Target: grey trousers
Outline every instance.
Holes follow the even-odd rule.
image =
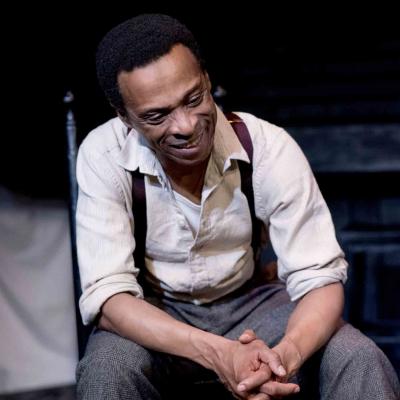
[[[90,337],[84,358],[79,363],[77,369],[77,398],[90,400],[113,399],[199,399],[207,396],[211,399],[234,398],[219,384],[215,374],[188,360],[173,356],[148,350],[133,342],[111,333],[96,329]],[[291,399],[353,400],[400,400],[400,387],[398,378],[391,364],[381,350],[369,339],[351,325],[345,324],[330,340],[326,345],[306,362],[293,380],[300,384],[301,392]],[[290,315],[294,308],[294,304],[290,302],[284,287],[281,283],[277,282],[255,287],[250,283],[231,294],[213,303],[200,306],[168,299],[147,298],[149,301],[178,319],[201,329],[236,340],[245,329],[250,328],[270,346],[275,345],[283,335]]]

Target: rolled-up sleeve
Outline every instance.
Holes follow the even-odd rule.
[[[83,323],[88,324],[94,320],[104,302],[114,294],[122,292],[131,292],[134,296],[143,297],[143,292],[137,281],[138,268],[134,266],[133,253],[135,243],[133,232],[133,223],[128,214],[122,190],[113,171],[106,154],[97,153],[90,148],[89,143],[84,142],[80,148],[77,163],[77,174],[79,190],[76,219],[77,227],[77,241],[78,259],[82,289],[82,295],[79,302]]]
[[[292,301],[297,300],[313,289],[337,282],[345,282],[347,278],[347,264],[343,252],[336,239],[334,226],[329,210],[317,184],[307,160],[299,147],[287,132],[269,124],[261,124],[261,135],[265,139],[254,139],[263,143],[263,147],[256,156],[256,167],[254,181],[256,206],[259,215],[264,221],[268,228],[271,242],[278,259],[278,272],[279,278],[286,282],[287,290]]]

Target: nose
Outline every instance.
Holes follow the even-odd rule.
[[[195,116],[191,115],[190,111],[183,108],[179,108],[174,111],[173,115],[171,115],[171,120],[169,129],[171,134],[185,136],[190,136],[194,133],[197,120]]]

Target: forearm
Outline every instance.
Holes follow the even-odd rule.
[[[313,290],[305,295],[298,303],[288,322],[287,328],[284,337],[280,343],[281,347],[288,347],[291,354],[292,365],[287,366],[290,369],[297,368],[307,359],[316,351],[325,344],[339,326],[344,303],[344,293],[342,283],[335,283]],[[297,350],[297,355],[293,355],[294,351]],[[290,349],[294,344],[295,350]]]
[[[108,299],[102,308],[102,314],[99,321],[99,328],[114,332],[121,336],[129,339],[147,348],[154,350],[187,358],[200,364],[209,369],[213,369],[214,359],[223,347],[227,346],[230,341],[224,338],[201,330],[176,320],[165,312],[145,301],[127,293],[119,293]]]

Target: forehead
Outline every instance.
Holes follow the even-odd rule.
[[[201,84],[204,75],[197,60],[190,50],[182,45],[177,45],[172,48],[170,52],[153,62],[143,67],[137,68],[130,72],[122,72],[119,74],[118,81],[122,96],[126,107],[133,108],[137,111],[154,107],[164,107],[179,101],[184,94],[191,88]]]

